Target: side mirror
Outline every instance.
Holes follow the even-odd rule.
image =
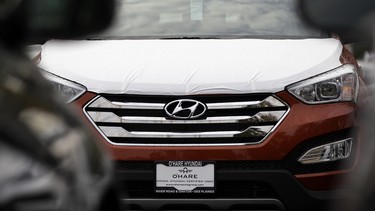
[[[26,16],[26,31],[30,40],[43,40],[52,38],[63,39],[67,39],[92,33],[99,31],[107,27],[111,22],[114,11],[115,1],[113,0],[24,0]]]
[[[375,0],[355,0],[357,1],[349,0],[300,0],[300,5],[302,12],[302,14],[306,21],[313,25],[328,31],[335,32],[344,38],[344,42],[349,42],[369,37],[372,33],[372,23],[371,15],[373,17],[375,10]],[[365,33],[368,37],[364,37]]]

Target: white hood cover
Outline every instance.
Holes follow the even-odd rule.
[[[229,40],[221,40],[127,40],[93,41],[50,41],[43,46],[42,57],[40,67],[48,71],[86,86],[88,90],[98,93],[115,93],[161,95],[183,95],[237,93],[274,92],[282,91],[288,85],[342,65],[339,60],[342,50],[342,45],[337,39],[275,40],[243,39]]]

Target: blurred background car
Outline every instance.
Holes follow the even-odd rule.
[[[12,0],[0,2],[0,7],[0,170],[0,211],[75,211],[120,210],[119,198],[116,186],[116,182],[113,172],[113,164],[109,155],[98,140],[84,125],[53,91],[52,87],[41,75],[35,66],[22,51],[24,44],[30,41],[41,40],[52,38],[69,38],[102,29],[109,23],[112,16],[113,1],[105,0],[81,1],[53,0]]]

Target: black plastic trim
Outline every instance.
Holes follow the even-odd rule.
[[[124,198],[122,201],[125,206],[129,204],[130,210],[140,210],[144,211],[159,210],[163,211],[172,210],[186,210],[184,211],[193,210],[213,210],[217,211],[236,210],[244,210],[244,208],[249,211],[253,210],[262,211],[284,211],[286,210],[283,204],[279,200],[275,199],[130,199]],[[136,207],[139,209],[131,209],[131,207]]]
[[[245,171],[227,172],[217,173],[217,181],[241,181],[244,183],[255,181],[261,181],[267,183],[276,192],[276,196],[268,199],[278,200],[283,204],[288,211],[323,211],[328,210],[330,203],[337,203],[337,200],[343,200],[348,195],[345,190],[313,191],[306,189],[293,175],[286,171],[281,170],[279,171]],[[211,207],[216,207],[220,200],[236,200],[225,197],[218,197],[214,194],[209,197],[206,194],[199,198],[196,196],[188,197],[185,195],[180,198],[192,201],[198,201],[202,199],[206,199],[211,210],[217,210]],[[157,205],[166,204],[172,200],[168,195],[163,196],[161,193],[160,195],[141,198],[128,198],[123,200],[134,203],[136,202],[140,202],[139,206],[142,206],[142,200],[149,200],[153,199],[158,200]],[[124,183],[126,186],[126,181],[131,182],[136,182],[135,177],[140,182],[153,179],[153,174],[124,174],[120,180],[125,181]],[[241,198],[241,200],[257,201],[258,200],[262,201],[264,199],[258,198],[253,198],[249,197],[247,198]],[[183,207],[184,203],[177,203],[179,205]],[[154,207],[155,211],[159,207]],[[150,204],[146,206],[151,206]]]

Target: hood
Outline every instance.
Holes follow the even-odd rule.
[[[337,39],[274,40],[245,39],[199,40],[186,40],[104,40],[82,41],[49,41],[43,47],[40,67],[50,72],[86,86],[88,90],[97,93],[161,95],[228,94],[252,93],[269,92],[274,93],[284,90],[285,86],[340,66],[339,58],[342,51],[342,44]]]

